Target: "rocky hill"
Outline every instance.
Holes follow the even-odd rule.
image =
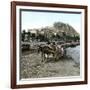
[[[49,34],[49,33],[53,34],[57,34],[61,36],[62,36],[63,33],[70,36],[75,36],[73,35],[78,36],[79,36],[79,33],[77,32],[76,31],[71,25],[60,22],[55,22],[52,27],[48,26],[49,27],[42,28],[41,32],[42,31],[44,31],[44,32]]]
[[[60,22],[55,22],[53,25],[53,26],[55,29],[55,31],[56,29],[58,33],[60,33],[64,32],[68,35],[72,36],[73,35],[78,35],[80,34],[76,32],[76,31],[71,25]]]
[[[62,41],[67,41],[76,40],[74,41],[79,40],[80,40],[80,36],[78,32],[70,25],[65,23],[59,22],[55,22],[52,26],[48,26],[41,28],[37,29],[39,28],[31,29],[29,29],[28,32],[23,31],[22,34],[22,36],[26,36],[24,34],[26,33],[28,37],[27,37],[29,41],[30,38],[34,40],[37,39],[35,40],[44,41],[59,41],[64,40]],[[33,31],[35,32],[32,32]]]

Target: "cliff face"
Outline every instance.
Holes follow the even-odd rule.
[[[49,37],[49,38],[53,36],[53,35],[59,37],[61,37],[64,38],[62,37],[67,36],[67,38],[73,37],[77,37],[76,36],[80,37],[79,33],[77,32],[76,31],[71,25],[60,22],[56,22],[51,26],[53,27],[48,26],[41,29],[39,33],[43,32],[45,36]]]
[[[80,34],[76,32],[76,31],[71,25],[60,22],[55,22],[53,25],[54,30],[57,30],[58,34],[62,33],[63,32],[67,35],[71,35],[69,36],[75,35],[76,36]]]

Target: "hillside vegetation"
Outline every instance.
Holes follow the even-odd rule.
[[[22,40],[24,41],[26,33],[27,35],[27,40],[31,41],[30,40],[30,38],[33,42],[33,40],[42,41],[62,41],[60,40],[65,41],[70,41],[74,40],[75,41],[80,39],[80,36],[78,32],[76,32],[76,31],[71,25],[60,22],[55,22],[52,26],[48,26],[41,28],[37,29],[39,28],[33,29],[29,29],[27,33],[25,30],[23,30],[22,35]],[[30,32],[32,31],[35,31],[35,33]]]

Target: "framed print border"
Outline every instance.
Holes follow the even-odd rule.
[[[87,33],[88,33],[87,28],[88,23],[87,22],[87,11],[88,13],[87,8],[87,6],[79,5],[74,5],[60,4],[46,3],[42,3],[28,2],[12,1],[11,4],[11,87],[12,89],[17,88],[27,88],[36,87],[40,87],[55,86],[59,86],[72,85],[87,84],[88,82],[88,67],[87,69],[88,65],[87,56],[88,55],[87,50],[88,46],[87,45],[88,41],[87,43],[87,36],[88,38]],[[16,38],[17,34],[16,29],[17,22],[16,19],[17,21],[16,17],[17,19],[16,10],[16,6],[29,6],[27,7],[31,6],[38,7],[55,8],[64,8],[75,9],[79,10],[77,9],[83,9],[84,11],[84,15],[85,13],[84,18],[84,37],[85,35],[84,40],[84,52],[85,50],[84,55],[85,55],[84,60],[84,80],[82,81],[66,82],[60,82],[44,83],[28,84],[17,85],[17,65],[16,67],[17,63],[17,59],[16,61],[17,57],[16,59],[17,53],[17,49],[16,45],[17,47]],[[72,13],[74,13],[73,11]]]

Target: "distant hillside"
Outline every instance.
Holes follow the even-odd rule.
[[[28,40],[31,38],[33,40],[37,39],[35,40],[40,41],[70,41],[75,40],[73,41],[80,40],[80,36],[78,32],[76,32],[76,31],[71,25],[60,22],[55,22],[52,26],[48,26],[41,28],[37,29],[39,28],[31,29],[29,29],[28,32],[27,31],[26,33],[24,29],[22,33],[23,38],[25,38],[25,33],[28,35]]]
[[[59,35],[62,36],[63,32],[64,33],[67,35],[71,36],[76,35],[74,36],[79,36],[79,33],[77,32],[76,31],[71,25],[60,22],[55,22],[52,27],[48,26],[49,27],[45,27],[41,29],[41,33],[43,31],[48,34],[50,33],[52,33],[50,34],[55,33]]]
[[[55,30],[59,33],[65,32],[66,34],[71,36],[74,35],[76,36],[80,34],[77,32],[76,31],[71,25],[60,22],[55,22],[53,25],[54,30]]]

